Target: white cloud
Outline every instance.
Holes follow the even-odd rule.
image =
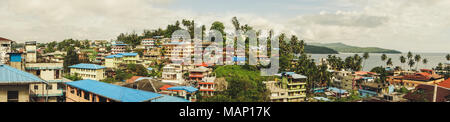
[[[449,33],[448,35],[450,25],[448,20],[450,20],[450,7],[450,2],[445,0],[382,0],[366,0],[362,1],[357,1],[358,6],[364,6],[362,10],[328,12],[323,12],[313,15],[301,15],[289,21],[287,25],[299,27],[294,28],[299,35],[306,39],[311,41],[330,42],[345,42],[349,44],[361,46],[375,46],[384,47],[406,51],[411,50],[415,51],[434,52],[450,52],[450,49],[445,47],[448,43]],[[345,0],[352,3],[355,0]]]
[[[231,18],[236,15],[242,24],[247,24],[264,31],[271,29],[289,34],[296,34],[307,41],[314,42],[340,42],[360,46],[376,46],[402,50],[450,52],[450,48],[447,48],[450,30],[450,1],[446,0],[339,0],[326,3],[338,8],[327,8],[327,6],[311,6],[312,10],[322,10],[312,14],[293,16],[269,14],[241,13],[230,10],[225,10],[221,13],[213,12],[205,13],[192,10],[169,9],[171,4],[176,1],[156,0],[0,0],[0,36],[19,41],[36,40],[45,42],[69,38],[88,39],[114,39],[119,33],[137,31],[148,29],[165,28],[166,25],[182,19],[193,19],[200,24],[205,24],[208,28],[213,21],[223,21],[229,32],[233,29]],[[309,9],[304,7],[300,9],[294,5],[286,5],[291,11]],[[335,10],[341,8],[343,10]]]

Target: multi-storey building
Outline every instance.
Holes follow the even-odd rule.
[[[28,41],[30,42],[25,42],[26,57],[25,60],[26,62],[33,63],[37,62],[37,54],[36,41]]]
[[[172,42],[168,43],[164,43],[163,46],[163,47],[165,51],[164,56],[165,54],[165,58],[171,58],[172,56],[176,57],[189,56],[187,55],[193,56],[194,46],[193,48],[192,43],[188,42]],[[179,59],[181,59],[180,57]]]
[[[38,84],[45,85],[45,81],[36,76],[33,75],[29,73],[9,66],[5,64],[0,64],[0,102],[30,102],[34,101],[33,96],[34,93],[30,90],[30,84]]]
[[[193,69],[189,70],[189,80],[194,81],[202,81],[203,79],[204,78],[208,76],[209,70],[208,68],[204,67],[200,66],[202,67],[200,67]]]
[[[178,64],[169,64],[163,67],[162,78],[162,82],[167,83],[171,83],[180,84],[184,83],[184,79],[182,77],[182,65]]]
[[[66,101],[69,102],[190,102],[186,100],[181,98],[151,92],[124,87],[93,80],[79,80],[81,81],[67,82],[67,88]]]
[[[281,80],[275,79],[275,81],[268,81],[264,82],[271,93],[270,97],[271,101],[276,102],[301,102],[305,100],[306,96],[306,81],[307,77],[293,72],[284,72],[286,73],[277,74],[277,76],[281,77]]]
[[[202,96],[213,96],[217,89],[216,88],[217,85],[215,81],[216,79],[216,77],[205,77],[202,81],[198,82],[199,87],[199,91]]]
[[[106,67],[94,64],[87,64],[81,63],[83,64],[78,64],[70,66],[69,65],[70,70],[70,74],[73,75],[78,74],[78,76],[80,76],[84,79],[101,80],[106,78],[105,75],[105,69]]]
[[[117,43],[113,43],[111,47],[111,50],[112,54],[125,53],[127,49],[128,45],[121,42],[115,42]]]
[[[106,56],[105,59],[105,66],[108,68],[116,68],[121,64],[137,64],[141,62],[140,58],[139,57],[138,53],[118,53],[120,54]]]
[[[146,38],[141,40],[141,46],[142,44],[145,48],[146,49],[148,50],[154,48],[155,46],[155,44],[156,40],[152,38]]]
[[[5,64],[8,59],[8,57],[7,53],[10,53],[12,51],[11,48],[13,41],[10,40],[5,38],[0,37],[0,64]]]

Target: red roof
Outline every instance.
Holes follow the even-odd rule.
[[[202,63],[202,64],[195,65],[197,66],[201,66],[206,67],[210,66],[206,63]]]
[[[422,73],[417,73],[418,75],[427,76],[425,77],[431,76],[431,74],[424,72],[420,72]]]
[[[450,88],[450,78],[448,78],[448,79],[444,81],[439,83],[439,86],[447,88]]]
[[[189,75],[190,78],[203,78],[205,76],[203,75]]]
[[[212,82],[199,82],[199,84],[215,84]]]
[[[0,36],[0,41],[11,41],[11,40],[1,37]]]
[[[142,76],[135,76],[131,77],[131,78],[126,80],[126,83],[134,83],[135,81],[136,80],[141,77],[144,77]]]
[[[201,89],[198,91],[214,91],[216,90],[206,89]]]
[[[159,89],[162,90],[168,90],[166,89],[174,86],[170,85],[164,85],[164,86]]]

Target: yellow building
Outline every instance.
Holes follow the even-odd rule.
[[[141,63],[139,56],[137,53],[118,53],[120,54],[106,56],[105,59],[105,67],[110,68],[116,68],[121,64],[137,64]]]
[[[33,97],[33,93],[30,93],[30,84],[45,84],[46,82],[38,77],[31,74],[14,68],[4,64],[0,64],[0,102],[32,102],[33,100],[32,95]]]
[[[70,66],[69,65],[70,70],[70,74],[73,75],[78,74],[79,77],[80,75],[83,79],[100,80],[104,79],[106,78],[105,73],[105,69],[106,67],[94,64],[85,64],[81,63],[83,64],[78,64]]]
[[[307,77],[302,75],[296,74],[292,72],[285,72],[287,73],[278,74],[276,75],[281,77],[281,80],[275,79],[275,81],[269,81],[263,82],[267,85],[266,86],[270,91],[270,100],[273,102],[300,102],[305,101],[306,95],[306,81]]]

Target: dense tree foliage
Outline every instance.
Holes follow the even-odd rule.
[[[268,101],[268,92],[265,86],[262,82],[267,80],[267,78],[260,76],[260,72],[256,70],[255,71],[256,67],[247,65],[248,66],[229,65],[231,66],[220,66],[216,67],[214,72],[218,78],[225,77],[229,85],[227,90],[220,92],[214,96],[206,98],[201,98],[200,101],[203,102],[263,102]]]

